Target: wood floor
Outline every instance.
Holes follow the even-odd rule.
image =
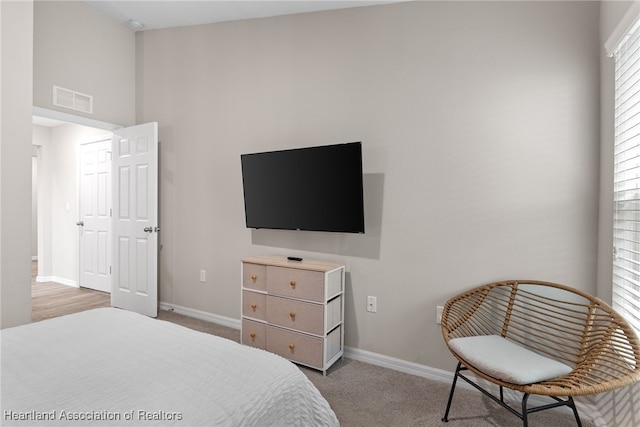
[[[52,282],[36,282],[37,270],[37,261],[32,261],[32,320],[33,322],[100,307],[110,307],[110,294],[83,288],[77,288],[59,284]]]

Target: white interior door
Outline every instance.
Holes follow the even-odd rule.
[[[79,286],[106,292],[111,292],[111,277],[110,272],[111,260],[111,136],[107,139],[86,142],[80,145],[79,158],[80,162],[79,169],[79,220],[77,224],[79,228]]]
[[[113,158],[113,267],[111,300],[112,306],[134,311],[153,317],[157,317],[157,304],[158,221],[158,158],[157,123],[154,122],[114,131],[112,144]]]

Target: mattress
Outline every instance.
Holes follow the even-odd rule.
[[[59,425],[80,425],[124,426],[128,425],[243,426],[338,426],[338,420],[328,403],[304,374],[292,363],[276,355],[222,338],[199,332],[177,325],[115,308],[101,308],[0,331],[1,343],[1,391],[0,424],[4,426]]]

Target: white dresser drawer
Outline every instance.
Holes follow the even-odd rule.
[[[248,288],[254,289],[262,291],[266,291],[267,283],[267,267],[264,265],[249,263],[243,263],[243,287]]]
[[[323,339],[300,333],[271,326],[267,326],[267,351],[273,352],[286,358],[318,369],[322,369],[323,363]]]
[[[242,343],[247,345],[262,349],[266,349],[266,324],[252,321],[251,320],[243,319],[242,322]]]
[[[243,304],[242,305],[242,315],[245,317],[249,317],[255,319],[262,320],[266,320],[267,303],[266,305],[267,296],[266,294],[244,290],[242,297]]]
[[[324,327],[324,305],[316,304],[269,295],[267,298],[267,319],[268,323],[317,335],[322,335]]]
[[[269,294],[277,295],[313,301],[322,302],[324,298],[324,273],[321,272],[289,268],[269,266],[267,269],[267,290]]]

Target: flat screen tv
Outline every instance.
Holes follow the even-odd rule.
[[[241,159],[244,196],[246,227],[253,228],[319,231],[353,233],[364,233],[362,150],[360,142],[338,144],[240,155]]]

